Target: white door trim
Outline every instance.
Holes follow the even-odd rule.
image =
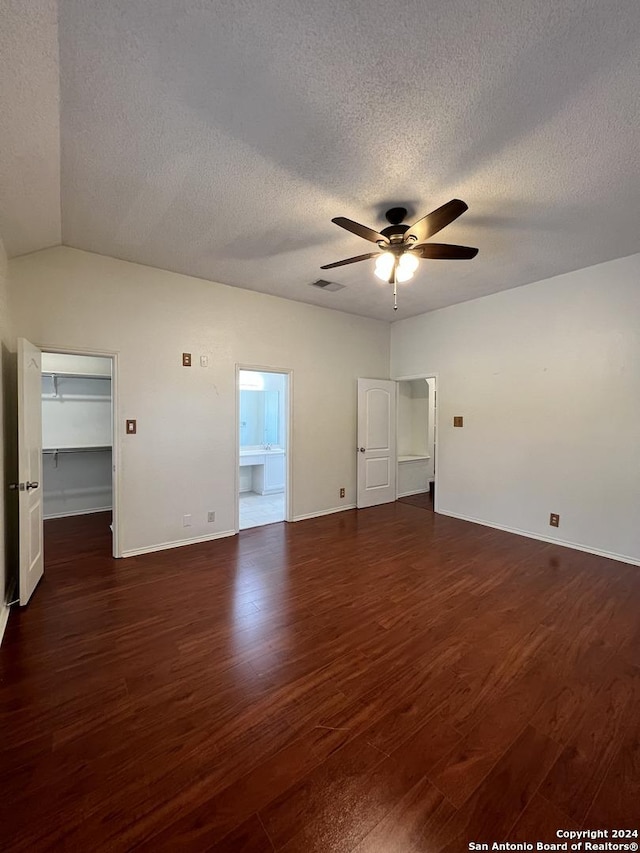
[[[122,555],[120,545],[120,524],[121,454],[119,421],[120,423],[119,384],[119,351],[87,348],[78,348],[54,346],[38,343],[39,348],[45,352],[84,356],[92,356],[110,358],[112,362],[111,393],[112,399],[112,490],[112,557],[121,559]]]
[[[435,436],[434,459],[434,487],[435,495],[433,508],[436,513],[439,509],[439,492],[438,485],[439,467],[440,423],[440,405],[436,402],[435,421]],[[392,377],[396,383],[420,379],[435,379],[436,383],[436,400],[438,401],[441,394],[439,373],[435,372],[427,372],[422,373]],[[396,418],[398,415],[398,405],[396,408]]]
[[[285,458],[285,522],[293,522],[292,507],[292,485],[293,467],[292,463],[293,433],[293,407],[294,373],[293,369],[245,363],[236,363],[235,368],[235,476],[235,490],[234,529],[236,534],[240,532],[239,521],[239,467],[240,457],[239,412],[240,400],[239,375],[241,370],[270,373],[284,374],[288,377],[286,406],[287,418],[287,442]]]

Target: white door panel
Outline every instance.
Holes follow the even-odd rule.
[[[389,446],[390,434],[390,408],[389,392],[379,388],[373,388],[366,391],[366,400],[365,404],[367,413],[365,443],[367,450],[387,450]]]
[[[389,459],[383,458],[365,459],[366,473],[366,482],[368,488],[387,488],[390,484]]]
[[[44,571],[42,507],[42,413],[41,390],[41,351],[25,339],[19,338],[18,343],[18,459],[19,521],[19,597],[21,606],[27,604]]]
[[[361,508],[390,502],[396,500],[396,414],[396,382],[387,380],[358,379],[358,423],[357,506]]]

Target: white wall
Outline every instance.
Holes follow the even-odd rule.
[[[43,456],[42,472],[43,488],[43,519],[49,519],[111,510],[112,506],[112,457],[111,450],[106,451],[77,453],[59,453],[55,456],[47,452]]]
[[[398,387],[398,424],[397,445],[398,455],[422,455],[429,454],[428,443],[428,401],[429,387],[424,379],[400,381]]]
[[[293,369],[293,435],[290,440],[293,468],[293,515],[302,516],[355,504],[356,377],[389,375],[389,324],[60,247],[11,260],[10,282],[16,333],[44,347],[117,351],[122,478],[120,483],[121,545],[124,552],[231,531],[234,525],[236,363]],[[137,436],[123,435],[125,418],[137,418]],[[192,352],[194,367],[181,367],[181,352]],[[183,528],[181,516],[192,513],[193,527]],[[200,355],[209,355],[209,368],[199,367]],[[216,511],[216,523],[206,524],[208,510]],[[340,502],[338,489],[346,484],[346,498]]]
[[[9,410],[14,406],[9,397],[15,389],[9,379],[13,364],[11,354],[14,350],[8,300],[7,260],[3,242],[0,237],[0,449],[0,482],[2,486],[0,490],[0,641],[1,641],[9,611],[5,604],[9,590],[7,588],[7,571],[10,557],[7,527],[7,493],[5,486],[10,476],[10,464],[12,456],[9,437],[11,430],[10,424],[7,423]]]
[[[640,563],[640,257],[635,255],[398,322],[391,327],[391,376],[437,373],[438,377],[438,488],[436,498],[439,511],[617,556]],[[548,524],[550,511],[562,516],[557,531]],[[464,428],[452,428],[453,415],[464,415]]]

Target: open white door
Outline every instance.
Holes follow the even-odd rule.
[[[19,338],[18,346],[18,484],[12,484],[19,492],[19,605],[26,605],[44,571],[43,547],[42,466],[42,410],[41,387],[41,351],[25,339]]]
[[[396,495],[396,382],[385,380],[358,379],[358,422],[357,507],[362,508],[395,501]]]

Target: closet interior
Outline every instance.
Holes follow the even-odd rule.
[[[397,464],[397,496],[401,497],[423,493],[432,490],[435,476],[436,379],[430,378],[398,381]]]
[[[42,352],[42,365],[43,516],[48,519],[112,510],[112,360],[109,358]]]

